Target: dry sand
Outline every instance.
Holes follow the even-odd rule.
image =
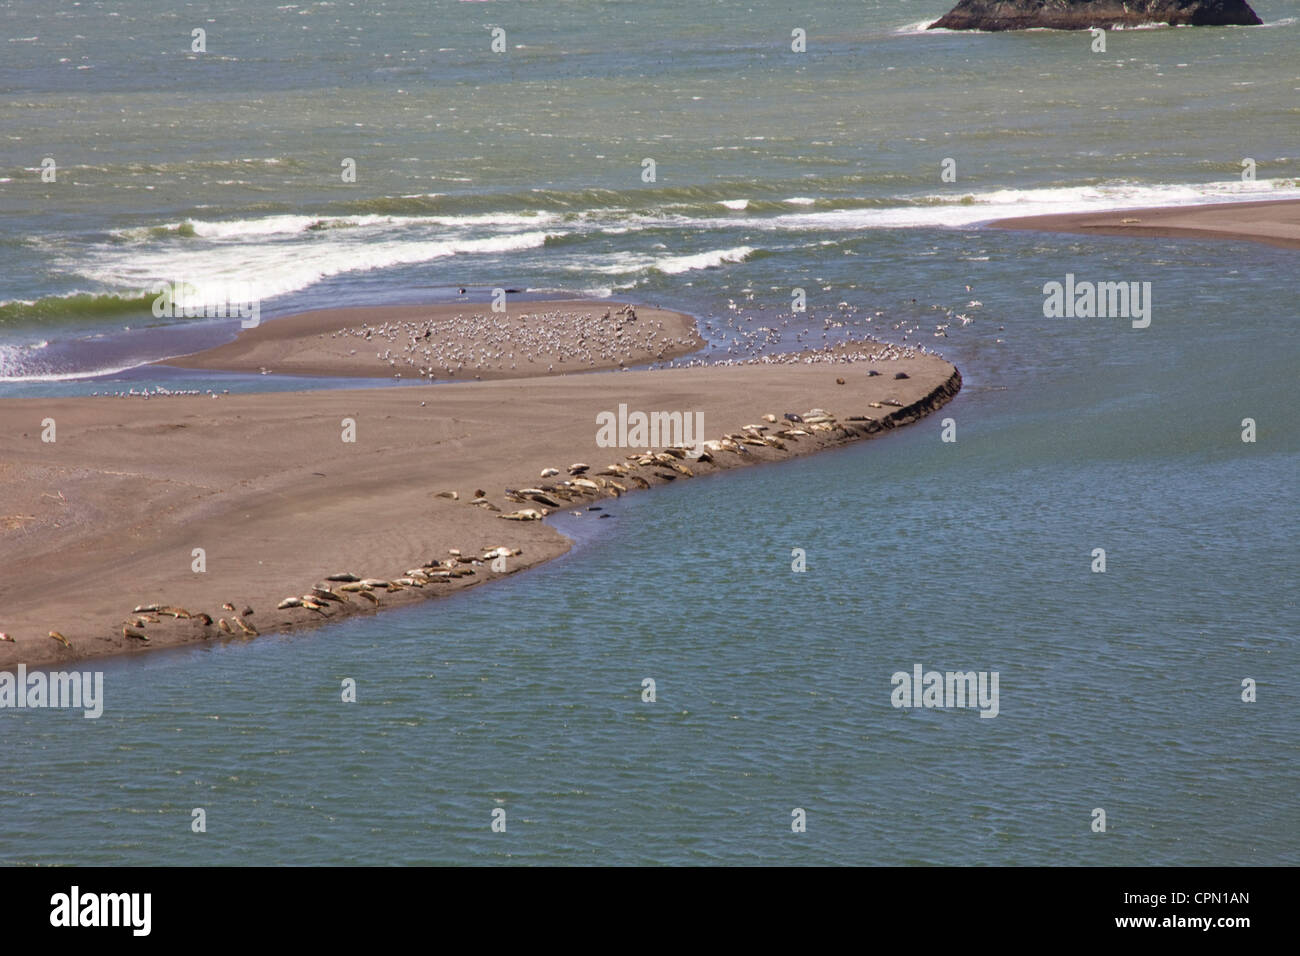
[[[1169,238],[1210,238],[1254,241],[1287,248],[1300,248],[1300,199],[1132,209],[1106,212],[1031,216],[996,220],[990,224],[1000,228],[1105,235],[1133,235]]]
[[[502,513],[543,504],[510,502],[503,491],[561,481],[571,462],[589,462],[593,475],[609,463],[623,463],[631,449],[597,447],[596,415],[625,403],[630,410],[703,412],[705,437],[716,438],[771,415],[825,408],[844,425],[774,448],[744,445],[744,455],[720,450],[714,463],[683,461],[696,475],[807,453],[907,423],[946,402],[961,387],[956,368],[934,356],[887,357],[897,350],[878,349],[879,361],[671,369],[379,389],[140,399],[79,397],[5,400],[0,446],[0,629],[15,639],[0,645],[0,668],[58,664],[86,657],[231,638],[196,618],[146,623],[147,644],[122,634],[136,604],[162,603],[233,620],[223,601],[255,612],[245,619],[264,634],[378,609],[355,594],[347,606],[276,611],[282,598],[304,594],[330,573],[343,571],[388,580],[458,549],[468,556],[499,545],[523,551],[507,560],[507,575],[567,551],[569,541],[542,521],[512,522],[469,501],[479,488]],[[393,592],[375,590],[382,609],[502,576],[485,563],[471,577]],[[666,482],[668,467],[637,467],[650,486]],[[57,422],[57,442],[41,441],[42,419]],[[356,442],[342,441],[344,418],[356,421]],[[192,570],[196,547],[205,551],[206,572]],[[70,650],[46,635],[53,628],[68,637]],[[905,405],[872,408],[869,403],[889,398]],[[539,478],[546,466],[562,469],[559,478]],[[563,506],[584,511],[598,496]],[[872,416],[877,422],[847,422],[848,416]],[[436,496],[443,490],[456,490],[458,501]]]
[[[489,306],[457,304],[320,310],[282,318],[240,332],[233,342],[201,352],[156,363],[185,368],[318,376],[341,376],[445,380],[517,378],[641,365],[689,354],[704,346],[690,315],[637,305],[634,319],[619,314],[620,303],[565,300],[510,303],[504,313],[493,313]]]

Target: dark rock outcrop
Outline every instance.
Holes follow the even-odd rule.
[[[1001,31],[1034,28],[1081,30],[1092,28],[1130,27],[1150,23],[1205,26],[1258,25],[1262,22],[1245,0],[961,0],[949,13],[931,25],[930,29]]]

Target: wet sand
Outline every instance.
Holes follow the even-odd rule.
[[[1009,218],[994,221],[989,224],[998,228],[1103,235],[1133,235],[1164,238],[1189,238],[1247,240],[1287,248],[1300,248],[1300,200],[1281,200],[1208,204],[1188,206],[1143,208],[1092,213],[1060,214]]]
[[[510,521],[499,516],[527,508],[555,511],[536,501],[514,502],[505,492],[572,480],[567,467],[581,461],[592,466],[586,477],[606,486],[559,504],[597,521],[590,504],[612,505],[617,480],[632,492],[640,484],[630,476],[596,474],[612,463],[628,465],[650,487],[691,478],[670,466],[626,461],[638,449],[598,447],[596,416],[625,404],[630,410],[702,412],[705,438],[741,433],[746,424],[811,432],[781,440],[784,449],[757,442],[713,453],[714,461],[677,460],[695,476],[805,454],[905,425],[948,401],[961,385],[955,368],[939,358],[861,343],[822,354],[816,363],[681,368],[461,383],[408,388],[152,398],[81,397],[4,400],[0,457],[0,629],[15,639],[0,645],[0,669],[64,663],[83,658],[214,640],[250,639],[225,634],[216,622],[238,616],[264,635],[407,603],[517,572],[564,552],[570,543],[544,521]],[[521,550],[496,571],[490,561],[471,565],[474,575],[397,590],[374,588],[375,604],[356,593],[318,610],[276,607],[338,571],[390,581],[412,569],[452,560],[451,548],[470,558],[497,547]],[[783,419],[816,408],[829,410],[838,420],[821,431]],[[184,608],[195,617],[178,620],[132,608],[154,603]],[[123,625],[144,617],[148,643],[124,636]],[[57,441],[41,441],[43,418],[57,421]],[[355,423],[355,442],[344,442],[345,419]],[[470,502],[479,489],[496,512]],[[66,635],[71,649],[46,636],[51,629]],[[205,570],[195,571],[195,549],[202,548]],[[539,477],[544,468],[560,469],[557,477]]]

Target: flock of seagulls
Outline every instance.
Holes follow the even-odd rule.
[[[376,360],[387,364],[396,377],[412,374],[429,381],[491,374],[509,378],[510,373],[540,373],[544,364],[546,373],[586,370],[601,367],[625,367],[630,362],[655,360],[691,348],[697,341],[690,335],[671,336],[661,321],[639,319],[631,305],[597,314],[590,311],[534,311],[514,314],[483,312],[460,314],[444,321],[412,320],[367,323],[333,332],[331,338],[358,341],[349,351],[350,356],[373,348]]]
[[[903,318],[892,322],[872,324],[887,314],[882,310],[872,310],[841,301],[819,314],[811,307],[805,312],[792,312],[788,306],[775,307],[755,302],[756,294],[746,290],[740,302],[729,298],[725,313],[710,312],[701,324],[701,331],[711,346],[705,354],[659,363],[655,367],[697,367],[721,364],[795,364],[804,362],[804,357],[778,353],[796,350],[816,352],[837,342],[852,341],[864,334],[877,333],[883,325],[902,336],[900,345],[886,346],[890,351],[880,357],[911,357],[932,352],[922,343],[928,330],[934,338],[945,338],[953,321],[965,328],[975,320],[973,312],[984,304],[976,299],[968,299],[960,312],[953,307],[932,304],[928,311],[943,311],[945,322],[936,322],[932,330],[921,320]],[[847,361],[863,360],[864,356],[860,353]],[[811,361],[830,361],[828,355]],[[973,287],[966,285],[968,294]]]
[[[171,389],[161,386],[156,386],[152,388],[121,390],[110,392],[93,391],[91,395],[96,397],[137,398],[148,399],[152,397],[188,397],[206,395],[216,398],[223,394],[229,394],[229,389],[224,389],[219,393],[213,389],[202,390],[194,389]]]

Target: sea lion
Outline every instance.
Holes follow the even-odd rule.
[[[498,514],[498,518],[508,520],[525,521],[539,520],[544,516],[535,509],[523,509],[515,512]]]
[[[549,467],[543,469],[540,474],[540,477],[544,478],[559,475],[560,473],[557,468]]]
[[[801,416],[795,413],[785,413],[783,417],[787,420],[796,423],[802,423],[803,419]]]
[[[146,605],[139,605],[134,608],[132,613],[152,613],[157,612],[164,606],[157,604],[150,604]]]
[[[218,625],[221,630],[227,633],[232,633],[232,628],[224,617],[218,620]]]
[[[303,603],[302,599],[298,597],[287,597],[277,605],[277,609],[287,609],[301,606]]]
[[[326,581],[341,582],[356,582],[361,580],[360,577],[354,574],[344,572],[330,575],[326,577]],[[225,605],[228,609],[233,610],[229,605]]]
[[[212,625],[213,621],[211,617],[205,613],[201,612],[193,617],[198,620],[206,627]]]
[[[60,642],[64,646],[71,649],[71,645],[67,638],[59,632],[54,630],[48,631],[48,636]]]
[[[378,598],[370,591],[363,591],[359,592],[362,597],[377,605],[380,603]]]
[[[908,373],[899,371],[894,376],[894,380],[900,380],[909,379],[910,377]]]
[[[877,370],[871,369],[873,370],[868,370],[867,375],[868,377],[879,376],[881,373]]]
[[[16,643],[15,639],[7,633],[0,632],[0,642],[7,642]]]
[[[127,625],[123,625],[122,631],[124,638],[135,639],[148,642],[150,638],[141,630]]]
[[[236,617],[235,620],[236,625],[241,629],[246,636],[259,636],[257,629],[243,620],[242,617]]]
[[[457,491],[441,491],[436,493],[436,497],[447,498],[458,501],[459,495]]]
[[[583,474],[591,468],[587,463],[572,463],[568,469],[569,474],[574,476]]]
[[[222,608],[234,612],[236,609],[233,604],[229,602],[224,602]]]

